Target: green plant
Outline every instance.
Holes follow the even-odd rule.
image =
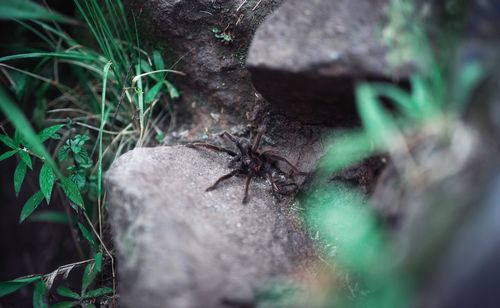
[[[0,108],[12,125],[14,133],[9,135],[9,129],[4,129],[0,139],[9,149],[0,155],[0,160],[18,158],[18,163],[13,177],[15,191],[17,195],[28,171],[36,172],[33,161],[39,161],[41,166],[38,177],[40,190],[27,200],[20,214],[20,222],[39,221],[67,223],[76,226],[90,248],[91,259],[61,267],[52,273],[22,278],[0,284],[0,297],[32,283],[36,283],[34,301],[40,307],[46,305],[44,297],[51,289],[54,276],[67,276],[72,269],[86,264],[80,292],[77,296],[66,289],[58,289],[58,294],[75,300],[70,303],[58,305],[64,307],[75,305],[91,306],[92,299],[115,295],[115,277],[113,256],[103,240],[103,218],[105,210],[104,190],[102,182],[103,174],[117,156],[131,148],[151,143],[159,130],[155,119],[162,117],[165,111],[157,108],[167,101],[177,99],[181,95],[168,79],[170,74],[183,74],[177,71],[168,69],[160,52],[156,50],[150,53],[141,48],[139,36],[134,26],[130,26],[121,1],[73,0],[79,13],[95,42],[97,50],[73,38],[62,29],[58,22],[74,21],[53,12],[30,1],[25,0],[12,4],[2,4],[10,14],[0,16],[14,18],[19,26],[34,34],[44,45],[44,49],[9,55],[0,58],[0,68],[7,86],[17,100],[28,100],[36,102],[31,122],[46,127],[35,133],[29,121],[0,86]],[[68,216],[57,212],[36,212],[41,202],[52,203],[54,198],[53,190],[61,191],[68,201],[60,200],[70,208]],[[112,289],[103,286],[92,291],[87,291],[92,283],[103,283],[95,279],[98,273],[112,277]],[[9,63],[22,63],[26,59],[28,64],[37,61],[31,68],[19,68]],[[101,273],[103,260],[111,265],[108,273]],[[28,18],[35,18],[32,22],[21,21]]]
[[[213,33],[215,38],[222,42],[227,44],[232,42],[233,40],[233,38],[231,34],[230,33],[221,31],[219,28],[215,27],[212,29],[212,33]]]
[[[438,59],[452,59],[451,55],[438,54],[431,46],[426,32],[414,10],[413,1],[392,0],[389,6],[389,25],[384,34],[395,51],[389,54],[389,61],[398,64],[411,58],[419,70],[409,79],[410,89],[406,90],[392,84],[376,82],[358,84],[355,90],[357,106],[363,128],[337,133],[329,140],[327,151],[318,167],[319,183],[327,181],[337,172],[374,155],[389,154],[391,161],[404,183],[419,183],[411,180],[422,178],[426,171],[413,156],[416,142],[432,134],[448,141],[466,105],[470,100],[471,94],[481,80],[485,69],[479,63],[472,61],[464,63],[450,75],[451,64]],[[390,243],[386,240],[384,232],[371,212],[370,201],[360,192],[347,185],[340,184],[332,188],[318,183],[301,198],[307,209],[305,218],[313,232],[318,234],[326,257],[326,262],[335,263],[345,272],[355,275],[361,289],[355,296],[336,293],[331,302],[340,307],[407,307],[413,282],[411,276],[398,271]]]

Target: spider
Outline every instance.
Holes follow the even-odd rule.
[[[277,165],[280,161],[286,164],[291,168],[292,172],[288,174],[288,178],[292,177],[293,173],[304,176],[307,172],[302,172],[293,164],[285,158],[275,153],[270,149],[259,149],[264,130],[260,129],[251,142],[245,138],[238,138],[227,132],[223,132],[220,136],[229,140],[235,144],[239,151],[239,154],[231,150],[206,143],[197,142],[186,145],[193,148],[202,147],[212,150],[226,153],[233,157],[228,166],[232,171],[222,176],[211,186],[206,189],[207,192],[216,189],[217,185],[230,178],[237,175],[246,175],[244,195],[242,202],[244,204],[248,202],[248,191],[251,180],[255,177],[267,177],[271,183],[273,192],[282,194],[283,190],[279,188],[273,177],[273,168],[283,174],[287,174]],[[296,183],[285,182],[281,187],[290,186],[298,187]]]

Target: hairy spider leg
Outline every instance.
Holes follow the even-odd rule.
[[[224,175],[217,180],[212,186],[208,187],[205,191],[207,192],[215,189],[217,185],[221,182],[230,178],[238,174],[239,170],[233,170],[233,171],[225,175]]]
[[[286,191],[283,191],[282,188],[285,187],[290,186],[294,186],[296,190],[297,188],[298,190],[298,185],[295,183],[288,183],[280,186],[279,188],[277,184],[273,177],[271,172],[269,170],[266,174],[270,182],[271,182],[273,194],[275,197],[279,199],[279,196],[276,194],[286,194]]]
[[[249,185],[251,181],[252,177],[252,176],[250,173],[247,177],[245,185],[244,197],[242,203],[245,204],[248,202],[248,195]]]
[[[264,133],[264,129],[261,127],[258,132],[254,139],[252,147],[252,151],[256,152],[260,144],[261,140],[262,137]]]
[[[280,186],[282,187],[279,189],[279,193],[284,194],[288,193],[286,192],[284,192],[281,188],[285,187],[289,186],[293,186],[295,190],[298,190],[299,186],[295,183],[287,183]]]
[[[273,154],[271,150],[266,150],[261,152],[260,152],[259,156],[263,156],[263,155],[271,159],[272,160],[282,161],[283,162],[290,166],[298,175],[306,175],[309,173],[300,171],[298,168],[287,159],[277,154]]]
[[[234,152],[230,150],[223,148],[210,144],[206,143],[202,143],[198,142],[199,143],[193,143],[185,145],[192,148],[201,147],[202,147],[210,149],[215,151],[222,152],[229,154],[231,156],[236,156],[238,155]]]
[[[268,178],[271,183],[273,194],[275,197],[279,197],[275,193],[279,191],[279,189],[276,184],[273,177],[272,178],[272,174],[269,170],[266,174]]]
[[[238,141],[234,136],[229,133],[225,131],[219,136],[224,137],[226,137],[227,138],[234,143],[238,144]]]

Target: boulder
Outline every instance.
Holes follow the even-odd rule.
[[[208,104],[212,108],[209,112],[219,112],[223,109],[227,112],[231,112],[237,115],[244,115],[255,100],[255,90],[252,85],[249,74],[245,66],[246,55],[253,34],[260,23],[283,0],[273,0],[263,1],[256,5],[258,1],[252,0],[247,1],[237,0],[174,0],[144,1],[128,0],[128,6],[139,16],[138,21],[147,42],[166,47],[163,53],[172,63],[176,63],[176,69],[183,71],[188,76],[175,79],[174,83],[182,90],[184,106],[190,106],[194,104],[198,110]]]
[[[251,183],[249,204],[242,204],[244,179],[235,177],[222,183],[217,189],[210,192],[204,192],[216,179],[230,171],[227,167],[230,156],[205,149],[194,149],[181,146],[172,147],[138,148],[123,155],[114,163],[106,175],[110,219],[118,262],[119,284],[121,304],[125,307],[218,307],[228,304],[244,307],[253,306],[255,290],[267,283],[289,277],[310,257],[314,255],[310,238],[300,227],[300,223],[293,215],[292,207],[276,201],[270,191],[270,184],[260,178]]]
[[[352,123],[356,113],[353,87],[356,82],[362,80],[387,80],[402,79],[406,76],[405,69],[391,69],[386,60],[386,49],[382,44],[382,32],[384,25],[384,12],[388,0],[360,1],[340,0],[336,1],[326,0],[289,0],[268,17],[255,33],[247,59],[247,66],[251,72],[254,86],[272,105],[275,111],[281,112],[306,123],[335,125]]]

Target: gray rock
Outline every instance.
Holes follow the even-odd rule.
[[[354,105],[353,84],[361,79],[390,80],[405,76],[403,71],[398,72],[390,69],[385,60],[386,50],[381,44],[384,21],[384,12],[387,0],[362,1],[342,0],[334,1],[330,0],[289,0],[280,7],[258,28],[251,45],[247,61],[247,66],[251,72],[254,86],[273,106],[277,110],[304,122],[314,124],[341,124],[352,122],[356,109]]]
[[[199,107],[208,104],[215,107],[241,115],[248,111],[248,106],[253,104],[255,99],[255,91],[252,85],[249,74],[245,66],[246,55],[253,33],[264,17],[272,11],[283,0],[273,0],[263,1],[256,8],[257,0],[251,0],[244,2],[240,0],[176,0],[142,1],[128,0],[129,6],[136,13],[140,12],[139,23],[143,29],[141,33],[150,35],[145,39],[151,43],[166,45],[165,56],[169,58],[171,63],[180,61],[176,68],[186,73],[186,77],[175,80],[175,85],[181,88],[186,107],[195,102]],[[231,38],[231,42],[224,42],[213,33],[213,28],[217,28]]]
[[[110,219],[117,253],[121,304],[126,307],[221,307],[223,301],[246,305],[253,304],[255,289],[265,283],[289,276],[305,260],[313,254],[309,237],[298,228],[291,212],[291,207],[276,203],[271,193],[269,184],[262,180],[254,181],[250,188],[250,203],[242,205],[244,182],[243,178],[233,178],[220,185],[219,189],[209,192],[204,192],[218,177],[229,172],[227,166],[229,156],[200,149],[193,149],[181,146],[174,147],[138,148],[123,155],[115,162],[106,175]]]

